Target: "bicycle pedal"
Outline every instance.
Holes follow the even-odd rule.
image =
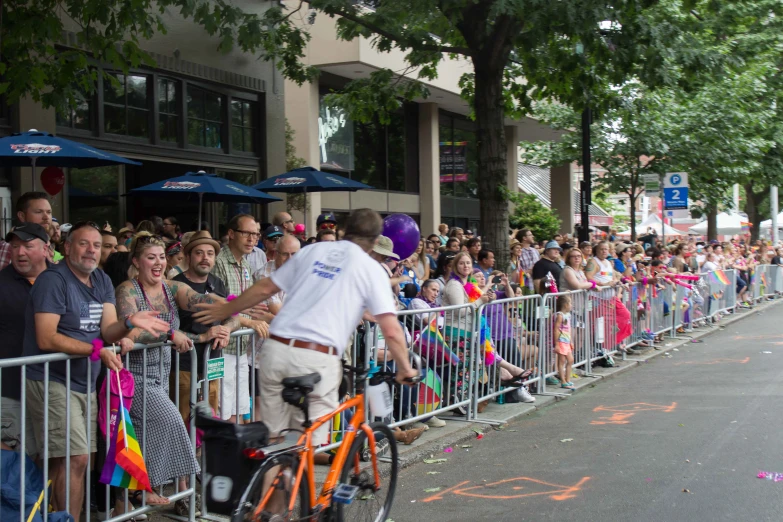
[[[351,504],[354,499],[359,491],[359,487],[347,484],[338,484],[338,485],[333,494],[332,499],[334,502],[338,502],[344,504]]]

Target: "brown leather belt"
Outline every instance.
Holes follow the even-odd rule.
[[[312,342],[308,342],[294,339],[288,339],[272,334],[270,338],[287,345],[298,348],[312,350],[330,355],[335,355],[334,349],[327,346]]]

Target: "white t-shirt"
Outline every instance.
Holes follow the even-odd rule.
[[[719,269],[718,265],[713,262],[709,261],[707,261],[702,265],[701,270],[704,273],[717,270]]]
[[[389,278],[380,265],[356,244],[348,241],[316,243],[300,251],[270,276],[275,285],[286,293],[285,304],[270,326],[270,333],[281,337],[312,342],[334,347],[341,357],[351,335],[360,322],[365,309],[375,316],[396,312],[395,302],[389,290]]]

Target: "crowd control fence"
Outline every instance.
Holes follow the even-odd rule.
[[[493,423],[480,414],[488,401],[513,402],[517,389],[502,382],[522,370],[533,370],[524,382],[534,395],[559,394],[566,392],[546,382],[555,375],[555,323],[559,312],[566,313],[566,295],[570,301],[570,330],[575,369],[589,379],[597,365],[609,356],[624,357],[623,351],[663,336],[714,322],[737,307],[737,270],[729,270],[704,274],[682,285],[660,281],[619,285],[615,287],[498,299],[487,303],[398,311],[398,319],[406,334],[410,350],[421,356],[425,380],[413,387],[392,386],[393,414],[382,419],[395,429],[439,415],[449,421]],[[78,488],[71,479],[84,469],[84,520],[98,520],[93,504],[113,522],[126,521],[153,510],[143,493],[139,503],[124,489],[96,483],[110,449],[101,432],[111,433],[111,410],[107,407],[100,419],[92,401],[81,401],[70,386],[73,367],[87,358],[57,354],[47,355],[0,360],[0,383],[14,371],[21,375],[20,399],[0,398],[2,415],[16,407],[22,435],[33,433],[33,421],[44,440],[21,436],[13,449],[33,459],[18,459],[22,478],[30,467],[40,467],[44,485],[55,480],[40,492],[19,487],[19,520],[29,519],[31,494],[45,522],[48,518],[47,505],[67,511]],[[187,514],[164,513],[172,519],[195,521],[197,507],[203,519],[222,520],[209,514],[208,494],[210,475],[203,472],[206,458],[189,411],[197,401],[208,400],[218,417],[225,407],[220,386],[234,386],[232,397],[235,423],[260,421],[258,404],[259,354],[264,342],[250,329],[233,332],[232,337],[249,338],[246,369],[241,357],[227,358],[208,348],[200,361],[193,349],[185,363],[169,343],[136,346],[121,358],[136,380],[131,416],[145,461],[157,458],[147,434],[153,433],[153,423],[159,421],[158,402],[164,392],[178,410],[191,452],[198,458],[200,472],[184,477],[171,477],[166,485],[154,484],[156,491],[174,502],[187,498]],[[394,369],[382,333],[375,323],[363,322],[352,337],[343,358],[352,365],[367,368],[372,360],[386,369]],[[50,459],[50,434],[53,397],[62,387],[65,391],[65,459]],[[778,296],[783,290],[783,274],[778,266],[758,266],[751,287],[753,301]],[[98,441],[98,451],[73,459],[70,440],[80,432],[71,419],[79,404],[85,404],[84,419],[96,419],[104,430],[86,430],[87,446]],[[332,422],[329,443],[318,449],[319,454],[333,451],[343,440],[352,412],[347,411]],[[43,419],[30,420],[30,390],[35,384],[28,374],[32,367],[41,387]],[[248,371],[247,388],[224,381],[227,361],[235,364],[234,375]],[[354,382],[348,380],[342,391],[347,396],[355,394]],[[117,379],[117,375],[104,368],[100,380]],[[115,504],[129,506],[132,501],[134,509],[111,512]],[[13,456],[6,446],[0,456],[0,462]],[[110,386],[105,387],[105,401],[111,403]],[[91,366],[87,363],[87,383],[92,381]],[[3,443],[10,443],[4,430]]]

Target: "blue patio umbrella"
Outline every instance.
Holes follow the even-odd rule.
[[[343,191],[356,191],[366,189],[372,189],[373,187],[332,173],[320,171],[312,167],[303,167],[267,179],[253,186],[256,189],[272,192],[297,193]],[[306,204],[303,217],[306,223]]]
[[[181,198],[185,199],[198,197],[199,205],[198,215],[199,229],[201,228],[201,219],[203,202],[224,202],[229,201],[261,204],[276,201],[281,201],[281,199],[244,185],[203,171],[195,172],[189,172],[184,175],[130,190],[131,194],[149,195],[156,193],[163,197],[170,198]]]
[[[82,143],[54,136],[52,134],[31,129],[27,132],[14,134],[0,139],[0,166],[7,167],[31,167],[33,174],[33,188],[35,188],[35,168],[51,166],[59,167],[88,168],[119,164],[140,165],[142,164]]]

